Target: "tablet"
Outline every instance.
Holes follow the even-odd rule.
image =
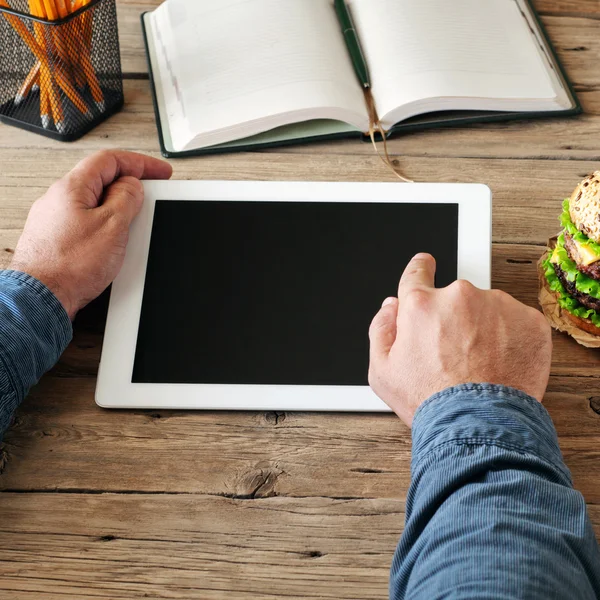
[[[129,408],[351,411],[388,411],[367,385],[370,322],[386,297],[396,295],[399,279],[408,261],[416,252],[429,252],[437,258],[436,286],[444,286],[461,277],[481,288],[490,288],[491,224],[491,192],[485,185],[441,184],[178,181],[146,181],[144,206],[133,224],[124,265],[112,288],[95,398],[102,407]]]

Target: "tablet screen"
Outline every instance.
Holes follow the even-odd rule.
[[[397,285],[403,269],[415,253],[425,251],[437,257],[437,287],[445,286],[457,278],[458,224],[458,204],[438,204],[303,202],[169,201],[156,201],[132,380],[137,383],[340,385],[367,385],[369,324],[385,298],[397,294]]]

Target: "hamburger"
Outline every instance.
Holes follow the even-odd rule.
[[[600,346],[600,171],[597,171],[584,179],[577,187],[570,198],[564,200],[560,222],[563,229],[556,239],[554,246],[542,258],[541,264],[543,288],[552,293],[555,301],[554,307],[542,302],[545,313],[554,327],[567,332],[578,338],[577,330],[597,337]],[[589,342],[589,335],[582,338]]]

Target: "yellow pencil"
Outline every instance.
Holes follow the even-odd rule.
[[[39,63],[37,77],[29,74],[27,80],[31,75],[32,83],[39,80],[40,94],[40,114],[43,126],[47,128],[53,114],[58,131],[65,131],[64,114],[60,99],[60,95],[54,81],[79,111],[89,118],[94,117],[83,99],[72,83],[66,70],[72,62],[68,59],[64,65],[58,62],[48,63],[52,52],[48,45],[53,45],[53,41],[57,42],[57,52],[64,54],[65,44],[53,34],[49,37],[45,36],[44,24],[33,22],[35,37],[20,19],[14,15],[2,13],[3,16],[28,47]],[[58,10],[51,0],[29,0],[31,15],[52,20],[58,18]],[[90,58],[86,55],[82,62],[90,69],[89,85],[94,99],[99,108],[104,109],[104,101],[102,91],[98,83]],[[0,7],[11,8],[6,0],[0,0]],[[76,0],[74,6],[83,6],[82,0]],[[88,69],[84,68],[82,72],[86,73]]]
[[[27,28],[18,17],[10,14],[2,13],[4,17],[11,26],[20,36],[23,40],[30,48],[38,60],[46,60],[45,59],[37,46],[37,44],[32,35]],[[11,8],[5,0],[0,0],[0,7],[7,8]],[[39,55],[42,55],[41,59]]]
[[[17,94],[14,101],[16,105],[20,104],[29,94],[39,80],[39,75],[41,63],[38,60],[29,72]]]
[[[49,108],[45,113],[41,108],[40,113],[42,124],[45,128],[49,127],[51,121],[53,120],[57,131],[63,132],[65,127],[64,120],[64,114],[59,92],[53,80],[50,65],[46,63],[41,65],[40,70],[40,91],[48,98]],[[49,46],[52,43],[51,39],[47,39],[45,27],[41,23],[34,22],[34,31],[40,47],[47,57],[50,55]],[[30,0],[30,11],[32,15],[43,18],[47,17],[46,13],[40,1],[41,0]],[[42,95],[40,95],[40,102],[42,102]]]
[[[101,111],[105,111],[105,102],[103,93],[90,57],[91,49],[91,39],[93,16],[90,12],[83,14],[81,23],[74,23],[74,25],[82,25],[74,33],[73,38],[79,50],[79,59],[81,62],[81,68],[89,86],[96,106]],[[76,0],[73,6],[73,12],[81,8],[88,3],[88,0]],[[65,0],[56,0],[61,14],[66,14],[67,8]]]
[[[79,93],[70,81],[62,69],[57,67],[54,72],[55,79],[63,91],[80,112],[81,112],[88,118],[94,117]]]
[[[93,116],[91,112],[83,99],[70,81],[69,77],[64,68],[61,64],[55,62],[52,66],[52,71],[56,81],[65,94],[77,108],[81,112],[89,119]],[[56,19],[58,14],[50,0],[31,0],[37,3],[39,9],[45,18]],[[64,46],[59,36],[54,35],[54,39],[58,41],[60,47],[64,50]]]
[[[56,35],[61,36],[66,32],[70,39],[69,41],[65,41],[65,55],[68,55],[70,66],[73,72],[73,76],[77,85],[82,88],[85,84],[85,76],[83,68],[79,62],[81,55],[79,48],[79,40],[80,36],[76,30],[73,21],[57,28]],[[68,17],[70,13],[65,0],[55,0],[54,7],[58,15],[62,19]],[[48,0],[51,4],[54,0]]]
[[[50,127],[51,121],[50,111],[51,111],[48,89],[46,86],[40,86],[40,118],[43,126],[46,130]]]

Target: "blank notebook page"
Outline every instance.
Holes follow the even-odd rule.
[[[362,91],[356,80],[335,12],[329,2],[321,0],[248,0],[170,0],[154,12],[158,35],[166,36],[160,29],[170,29],[174,39],[167,49],[191,136],[229,129],[245,122],[248,128],[241,135],[252,135],[265,129],[259,121],[281,114],[305,110],[304,119],[309,119],[314,108],[332,108],[331,115],[320,114],[320,118],[335,118],[335,110],[343,109],[352,115],[356,127],[366,128],[368,121]],[[225,141],[222,134],[213,143]],[[236,139],[239,135],[233,134],[225,138]]]
[[[540,99],[557,97],[535,38],[516,1],[508,0],[350,0],[349,3],[368,63],[380,116],[384,117],[399,106],[427,98],[443,97]]]

